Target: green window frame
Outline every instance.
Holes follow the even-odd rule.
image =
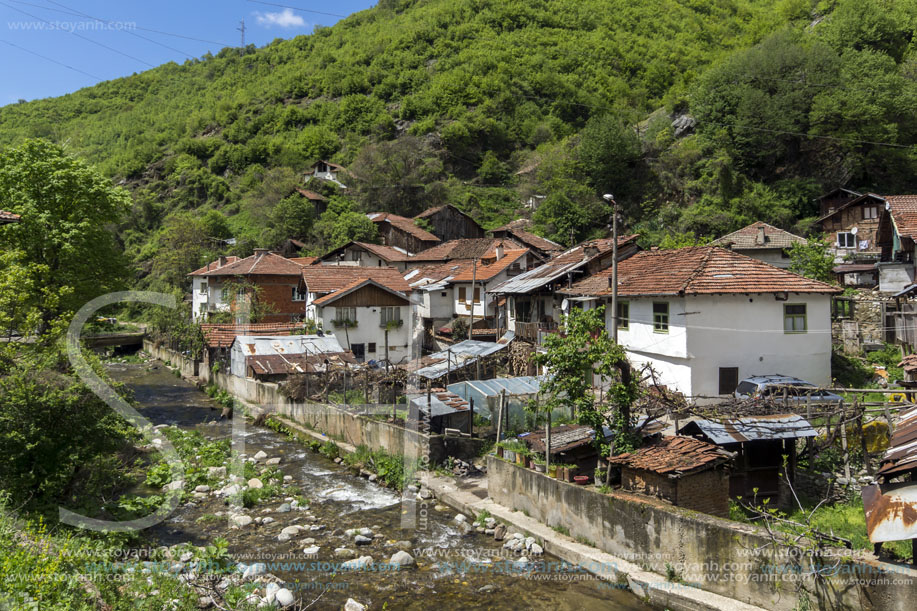
[[[653,327],[654,333],[669,333],[669,302],[653,302]]]
[[[629,330],[629,302],[625,301],[617,301],[617,311],[616,315],[617,321],[617,328],[620,330]]]
[[[784,311],[784,333],[788,334],[807,333],[807,308],[805,303],[790,304],[788,303],[783,305]]]

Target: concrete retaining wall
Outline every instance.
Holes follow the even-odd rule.
[[[565,527],[572,537],[591,542],[599,549],[656,573],[673,575],[687,584],[737,600],[776,611],[792,611],[807,597],[813,608],[903,611],[917,608],[917,571],[871,560],[844,559],[834,577],[815,580],[810,574],[811,558],[797,554],[788,547],[776,544],[762,529],[671,506],[660,501],[617,492],[606,495],[580,486],[558,481],[492,456],[488,458],[488,492],[492,500],[554,527]],[[822,560],[823,565],[834,566],[836,558]],[[856,579],[875,580],[872,584],[859,585]]]
[[[319,431],[330,437],[355,446],[364,445],[373,450],[381,449],[391,454],[417,458],[426,457],[432,465],[442,463],[449,455],[464,459],[474,457],[480,447],[480,440],[447,437],[440,435],[427,435],[420,431],[407,429],[351,412],[333,405],[293,401],[282,394],[278,384],[257,381],[210,370],[205,363],[199,363],[165,347],[158,347],[148,340],[144,341],[144,350],[156,358],[180,368],[185,377],[197,376],[203,384],[213,384],[246,403],[256,405],[268,412],[284,416],[302,425]]]

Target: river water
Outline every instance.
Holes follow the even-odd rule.
[[[262,449],[270,457],[281,457],[279,467],[310,502],[309,511],[275,512],[284,499],[262,503],[244,512],[253,517],[272,517],[275,521],[268,525],[252,524],[241,529],[230,529],[227,519],[197,521],[202,515],[228,511],[223,499],[212,496],[181,507],[165,522],[151,528],[150,536],[163,546],[186,542],[202,546],[221,536],[229,541],[229,552],[238,562],[277,562],[268,570],[287,582],[304,607],[321,596],[311,609],[341,609],[349,597],[375,609],[541,609],[560,610],[603,609],[646,610],[650,608],[628,591],[598,581],[590,574],[562,570],[561,560],[547,555],[539,559],[551,570],[514,572],[504,570],[516,557],[503,555],[502,544],[481,533],[461,534],[452,510],[437,512],[431,503],[425,529],[402,530],[400,495],[349,472],[346,468],[269,429],[246,424],[244,452],[250,457]],[[204,393],[155,362],[143,364],[112,364],[109,369],[112,376],[132,389],[142,414],[154,424],[167,424],[198,430],[211,440],[230,436],[232,424],[219,420],[220,408]],[[343,561],[334,556],[334,548],[346,547],[373,558],[375,563],[386,563],[397,550],[396,541],[408,541],[418,566],[396,572],[334,572],[333,566]],[[340,530],[366,527],[383,536],[364,546],[358,546]],[[292,525],[321,526],[282,543],[276,539],[282,528]],[[305,537],[314,538],[320,552],[311,556],[303,555]]]

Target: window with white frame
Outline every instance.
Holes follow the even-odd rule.
[[[296,302],[301,301],[306,301],[306,291],[300,291],[299,287],[292,287],[292,301]]]
[[[856,248],[856,235],[851,232],[837,232],[837,248],[849,248],[851,249]]]
[[[863,219],[878,219],[878,206],[865,206],[862,208],[863,214]]]

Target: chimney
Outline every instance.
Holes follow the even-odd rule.
[[[269,250],[265,248],[255,248],[254,251],[254,255],[259,256],[257,255],[262,255],[266,254],[270,251]]]
[[[498,242],[495,248],[495,252],[496,260],[498,261],[503,258],[504,254],[504,246],[502,241]]]
[[[765,229],[763,225],[757,228],[756,242],[755,240],[756,245],[763,246],[766,241],[765,233]]]
[[[218,260],[218,265],[217,267],[218,269],[223,266],[227,264],[227,260],[226,256],[221,255]]]
[[[599,254],[599,250],[597,246],[592,244],[588,244],[590,245],[585,246],[583,250],[586,257],[591,259]]]

